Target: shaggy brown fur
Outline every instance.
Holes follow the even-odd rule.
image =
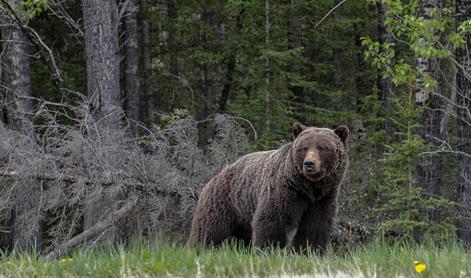
[[[248,242],[252,241],[256,247],[265,247],[269,245],[286,246],[290,238],[293,246],[298,249],[312,248],[323,251],[328,243],[336,211],[338,191],[344,177],[348,163],[346,148],[348,137],[348,127],[340,126],[334,130],[325,128],[305,127],[295,122],[293,129],[294,142],[289,143],[276,150],[252,153],[242,157],[234,163],[226,167],[205,186],[201,194],[193,221],[189,244],[217,245],[229,237],[234,237]]]

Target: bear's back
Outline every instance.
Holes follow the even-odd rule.
[[[263,151],[248,154],[240,158],[221,172],[222,175],[228,176],[229,180],[225,182],[225,186],[230,186],[230,191],[229,198],[232,205],[243,224],[250,224],[250,222],[260,199],[269,189],[270,186],[277,186],[277,181],[280,168],[285,164],[286,154],[280,149],[275,150]]]

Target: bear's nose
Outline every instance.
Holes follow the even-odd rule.
[[[315,164],[316,164],[314,160],[308,160],[304,161],[304,166],[308,168],[314,168]]]

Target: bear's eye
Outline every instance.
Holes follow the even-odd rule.
[[[302,153],[300,152],[307,152],[309,148],[307,147],[301,147],[303,148],[299,148],[298,151],[298,152]]]
[[[330,149],[324,146],[320,146],[316,149],[318,149],[318,151],[323,152],[328,152],[329,150]]]

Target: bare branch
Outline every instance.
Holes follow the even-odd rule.
[[[74,20],[67,12],[60,1],[54,1],[52,5],[48,3],[48,10],[54,15],[60,19],[63,19],[72,30],[77,31],[75,32],[77,33],[73,32],[76,37],[78,42],[82,44],[83,32],[81,28],[79,23]],[[57,7],[57,10],[53,9]]]
[[[320,21],[316,23],[317,24],[313,27],[316,28],[317,28],[327,17],[339,7],[347,1],[348,0],[342,0],[342,1],[333,7]]]

